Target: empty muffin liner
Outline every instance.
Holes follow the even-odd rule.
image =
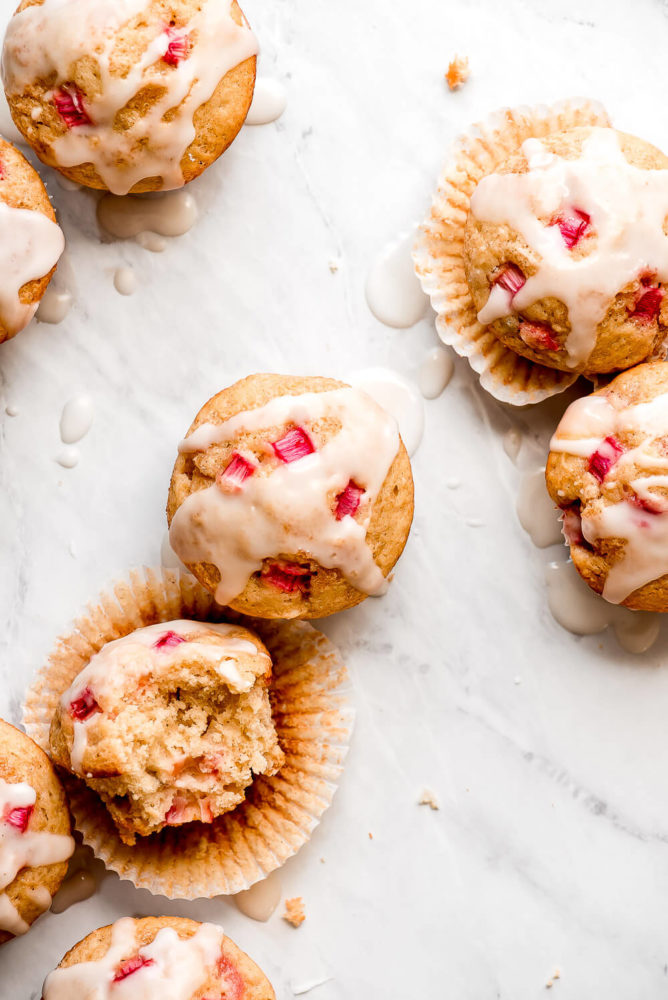
[[[441,174],[429,217],[419,229],[413,255],[417,276],[437,315],[436,326],[440,338],[468,361],[479,377],[482,387],[500,401],[520,406],[539,402],[566,389],[577,380],[578,375],[558,371],[527,360],[511,351],[484,325],[479,322],[467,282],[464,265],[464,236],[471,195],[479,181],[515,152],[527,138],[542,136],[580,126],[610,126],[610,121],[604,108],[596,102],[574,99],[554,105],[501,110],[482,123],[475,125],[455,142]]]
[[[354,714],[349,700],[350,682],[339,652],[323,634],[304,622],[269,621],[250,618],[221,607],[190,575],[174,570],[134,570],[127,579],[118,582],[75,621],[71,631],[59,638],[47,664],[41,669],[28,692],[24,708],[24,726],[33,739],[48,752],[50,725],[61,695],[94,654],[106,643],[152,623],[180,619],[236,622],[256,632],[270,651],[274,667],[270,691],[272,712],[285,763],[276,776],[255,778],[243,803],[210,824],[195,823],[167,829],[128,846],[123,844],[103,803],[80,779],[65,773],[64,782],[76,829],[106,866],[141,888],[172,898],[191,899],[238,893],[271,873],[304,845],[332,800],[350,742]]]

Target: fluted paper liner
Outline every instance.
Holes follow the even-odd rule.
[[[436,328],[441,339],[469,362],[484,389],[500,401],[520,406],[539,402],[566,389],[577,380],[578,375],[555,370],[523,358],[505,346],[488,327],[479,322],[467,282],[464,265],[464,236],[471,195],[481,179],[516,152],[527,138],[543,136],[579,126],[610,126],[610,121],[604,108],[596,102],[574,99],[549,107],[525,107],[501,110],[460,137],[456,142],[441,174],[429,217],[419,229],[413,255],[417,276],[437,315]]]
[[[308,623],[253,619],[224,609],[189,575],[175,570],[133,570],[128,580],[118,582],[74,622],[71,632],[59,638],[53,652],[28,691],[24,711],[24,728],[48,753],[50,724],[61,696],[88,661],[105,643],[156,622],[183,619],[236,622],[258,633],[271,654],[274,668],[270,692],[272,714],[286,762],[276,775],[255,777],[243,803],[210,824],[192,823],[138,839],[134,846],[124,845],[101,799],[78,778],[65,774],[65,785],[76,829],[105,865],[139,887],[173,898],[193,899],[243,891],[280,866],[304,845],[332,800],[351,737],[353,719],[347,671],[335,646]]]

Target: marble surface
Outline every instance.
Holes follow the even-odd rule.
[[[515,502],[520,472],[503,450],[502,435],[515,426],[525,435],[518,465],[534,465],[564,402],[517,414],[485,397],[460,359],[445,394],[427,403],[424,441],[415,456],[416,512],[413,532],[389,594],[323,623],[323,630],[341,646],[353,676],[359,721],[340,791],[309,845],[283,869],[284,894],[304,896],[308,920],[296,931],[275,915],[268,924],[254,923],[223,898],[189,905],[154,898],[109,875],[97,896],[58,916],[46,915],[27,936],[2,947],[1,995],[37,999],[44,976],[81,935],[124,914],[178,913],[216,920],[263,966],[283,1000],[304,984],[330,977],[308,995],[323,1000],[370,997],[535,1000],[559,970],[551,990],[562,999],[654,1000],[668,991],[668,947],[664,915],[668,878],[667,632],[640,658],[624,653],[608,632],[578,639],[556,625],[547,608],[544,575],[549,558],[564,558],[559,549],[536,550],[517,521]],[[394,331],[374,320],[364,300],[369,264],[384,245],[421,218],[447,145],[460,129],[504,104],[533,103],[580,93],[604,100],[616,124],[668,148],[668,126],[661,102],[668,37],[668,3],[657,0],[505,0],[321,2],[248,0],[245,6],[262,43],[261,72],[282,79],[288,90],[288,109],[276,124],[245,129],[226,156],[191,188],[201,209],[199,223],[160,254],[100,238],[95,219],[95,194],[63,190],[50,171],[42,170],[65,230],[75,305],[57,327],[37,322],[0,350],[1,715],[18,722],[23,691],[57,635],[87,600],[132,565],[157,563],[165,527],[163,510],[176,443],[205,398],[252,370],[344,376],[354,369],[383,365],[412,377],[436,339],[429,316],[409,331]],[[60,414],[66,401],[81,390],[93,395],[96,418],[72,470],[58,466]],[[472,79],[459,94],[448,93],[442,75],[455,51],[471,57]],[[132,296],[118,295],[112,278],[119,267],[131,267],[139,285]],[[416,804],[425,785],[437,794],[440,810]]]

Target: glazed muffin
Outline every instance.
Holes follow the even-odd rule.
[[[70,834],[70,819],[61,785],[47,756],[29,737],[0,719],[0,944],[27,931],[32,923],[51,906],[52,897],[60,886],[67,872],[67,862],[74,850],[74,842]]]
[[[57,224],[55,214],[45,188],[37,173],[19,151],[0,137],[0,263],[2,267],[2,281],[0,285],[0,343],[15,336],[30,322],[46,289],[65,244],[63,233]]]
[[[241,802],[255,776],[275,774],[284,761],[273,724],[267,689],[272,667],[270,655],[258,637],[239,625],[176,621],[147,626],[106,644],[90,661],[62,696],[51,727],[50,742],[53,761],[83,779],[103,800],[124,843],[132,845],[137,837],[195,821],[209,823]]]
[[[68,1000],[93,996],[106,997],[115,985],[123,983],[122,995],[126,999],[164,996],[172,1000],[264,1000],[275,1000],[274,990],[260,968],[226,936],[220,927],[186,918],[163,917],[126,918],[92,932],[69,951],[55,970],[47,976],[43,989],[43,1000]]]
[[[248,112],[254,90],[257,42],[235,0],[139,0],[115,7],[101,0],[23,0],[6,32],[3,55],[3,80],[11,114],[20,132],[42,160],[75,182],[120,194],[176,189],[201,174],[234,140]]]
[[[668,611],[668,364],[658,362],[639,366],[618,376],[604,388],[575,402],[567,409],[552,440],[546,475],[547,486],[552,499],[563,511],[564,532],[575,566],[588,584],[610,602],[648,611]]]
[[[541,138],[528,138],[514,155],[478,182],[471,197],[464,239],[464,264],[467,283],[480,322],[517,355],[562,372],[593,374],[624,370],[640,362],[664,358],[668,326],[668,303],[665,298],[668,264],[668,157],[645,141],[606,127],[580,127]]]
[[[326,378],[253,375],[220,392],[204,405],[181,443],[170,486],[167,509],[172,549],[220,604],[262,618],[307,618],[325,616],[356,604],[370,594],[384,593],[387,577],[402,552],[409,533],[413,511],[413,486],[409,460],[394,420],[363,391]]]

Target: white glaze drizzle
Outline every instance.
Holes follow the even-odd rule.
[[[189,191],[180,190],[169,192],[121,197],[111,194],[105,194],[99,201],[97,207],[97,217],[100,227],[111,235],[121,239],[134,238],[148,249],[156,250],[158,245],[146,238],[150,233],[155,236],[174,237],[182,235],[191,229],[198,217],[197,201]],[[164,243],[159,249],[164,249]]]
[[[138,284],[136,276],[131,267],[121,267],[116,269],[113,280],[114,286],[117,292],[125,296],[130,296],[136,291]]]
[[[249,476],[238,493],[223,492],[216,484],[189,495],[174,516],[170,530],[171,547],[186,564],[206,562],[218,567],[221,577],[215,596],[219,604],[227,604],[242,592],[252,574],[261,569],[263,560],[284,553],[307,552],[325,568],[338,569],[350,583],[366,594],[381,594],[388,585],[365,540],[372,508],[398,450],[400,441],[395,420],[365,393],[352,387],[323,392],[277,397],[258,409],[241,412],[221,424],[202,424],[178,446],[182,453],[205,451],[215,443],[232,442],[242,433],[292,425],[308,428],[324,417],[340,421],[340,428],[310,455],[274,468],[269,475]],[[350,479],[365,490],[360,507],[361,516],[336,519],[332,509],[333,499],[345,489]]]
[[[561,526],[558,513],[546,487],[545,478],[545,468],[541,467],[524,475],[520,483],[516,504],[516,510],[520,523],[537,547],[544,548],[562,542]]]
[[[270,123],[278,119],[283,113],[287,105],[287,95],[284,85],[276,79],[264,77],[257,77],[252,102],[245,121],[245,125],[261,125]]]
[[[14,809],[33,809],[37,798],[35,790],[27,783],[9,783],[0,778],[0,929],[15,934],[26,933],[29,925],[24,921],[4,891],[14,880],[22,869],[40,867],[67,861],[74,851],[74,840],[69,836],[30,830],[30,822],[24,832],[6,821],[7,814]],[[48,908],[51,898],[45,903],[44,893],[34,890],[34,900],[42,911]]]
[[[162,60],[170,42],[165,26],[155,17],[155,35],[124,77],[111,73],[117,33],[127,22],[150,9],[146,0],[45,0],[16,14],[8,25],[3,54],[3,79],[9,96],[22,94],[34,81],[56,74],[56,86],[69,83],[72,64],[81,58],[95,56],[99,74],[99,92],[85,96],[85,109],[92,123],[74,126],[53,142],[53,151],[61,167],[72,167],[91,162],[110,191],[125,195],[137,182],[150,177],[162,176],[164,190],[183,186],[181,159],[195,137],[194,112],[211,97],[216,87],[227,72],[258,52],[257,40],[247,25],[238,25],[231,16],[231,0],[207,0],[184,28],[189,37],[189,52],[173,67]],[[162,96],[127,130],[114,130],[114,118],[142,89],[150,87],[163,90]]]
[[[668,476],[656,471],[668,469],[668,456],[652,450],[654,440],[668,435],[668,392],[648,402],[629,406],[616,405],[616,396],[603,394],[584,397],[571,404],[564,415],[550,444],[551,451],[587,458],[597,451],[607,437],[633,432],[645,435],[637,446],[622,453],[608,474],[607,480],[612,481],[616,473],[630,465],[654,471],[629,481],[639,498],[649,501],[662,499],[652,490],[668,486]],[[585,539],[592,543],[604,538],[625,539],[623,554],[609,569],[602,594],[608,602],[619,604],[638,588],[668,573],[668,511],[649,513],[626,499],[614,503],[606,502],[593,511],[585,508],[582,512],[582,531]]]
[[[366,300],[370,310],[381,323],[391,327],[400,329],[412,327],[425,315],[429,300],[424,292],[416,275],[411,255],[415,236],[413,232],[400,237],[383,248],[370,266],[365,289]]]
[[[135,920],[125,917],[113,924],[111,942],[108,950],[102,958],[56,969],[46,977],[43,992],[44,1000],[150,1000],[159,996],[161,1000],[190,1000],[217,972],[216,966],[221,953],[224,935],[221,928],[211,924],[202,924],[193,936],[182,939],[172,927],[161,927],[151,944],[138,948]],[[143,958],[147,963],[119,981],[113,981],[125,961],[136,956]]]
[[[430,349],[425,356],[418,372],[418,386],[423,396],[428,399],[434,399],[440,396],[449,383],[454,371],[454,360],[451,352],[440,346],[436,346]]]
[[[20,301],[19,292],[23,285],[32,280],[42,278],[54,267],[61,255],[65,245],[64,236],[59,226],[40,211],[16,208],[0,202],[0,316],[11,337],[26,326],[37,310],[38,302],[26,305]]]
[[[282,895],[282,887],[279,872],[274,871],[267,876],[250,887],[234,895],[234,899],[238,909],[245,915],[254,920],[261,922],[267,922],[279,905]]]
[[[60,434],[63,444],[74,444],[83,438],[89,431],[93,421],[94,411],[92,398],[87,394],[80,394],[69,399],[63,408],[60,419]]]
[[[489,300],[477,316],[484,325],[552,296],[567,306],[571,329],[565,344],[570,366],[574,368],[585,364],[595,345],[597,327],[619,291],[645,272],[655,273],[662,282],[668,280],[668,239],[662,230],[668,211],[668,170],[645,170],[629,164],[620,148],[617,134],[612,129],[594,128],[578,159],[568,160],[547,152],[539,139],[527,139],[521,147],[530,167],[527,173],[491,174],[481,180],[471,198],[471,209],[476,220],[507,225],[517,232],[540,257],[538,270],[513,297],[499,285],[494,285]],[[574,255],[567,247],[557,227],[547,223],[564,209],[577,209],[590,215],[594,239],[585,255]]]
[[[128,687],[134,685],[141,676],[153,676],[163,667],[190,658],[202,658],[208,661],[231,691],[239,693],[250,691],[255,681],[255,674],[249,670],[241,671],[237,661],[237,654],[267,657],[253,642],[232,634],[236,626],[223,623],[218,624],[178,620],[147,626],[106,644],[92,658],[61,697],[62,710],[67,712],[72,702],[78,700],[87,689],[103,709],[107,701],[115,705]],[[72,770],[79,775],[84,773],[83,759],[88,745],[88,731],[98,718],[96,713],[83,720],[73,719],[74,739],[70,755]],[[186,642],[157,649],[154,644],[168,631],[187,638]],[[216,638],[215,643],[198,641],[198,636],[212,636]]]
[[[63,321],[67,315],[72,305],[72,295],[68,290],[60,291],[55,287],[49,285],[40,301],[36,314],[36,318],[40,322],[51,324],[57,324]]]
[[[380,367],[372,367],[354,371],[345,375],[345,381],[368,394],[380,406],[396,420],[400,435],[409,456],[413,456],[422,441],[425,421],[425,409],[423,400],[416,384],[392,369]]]

